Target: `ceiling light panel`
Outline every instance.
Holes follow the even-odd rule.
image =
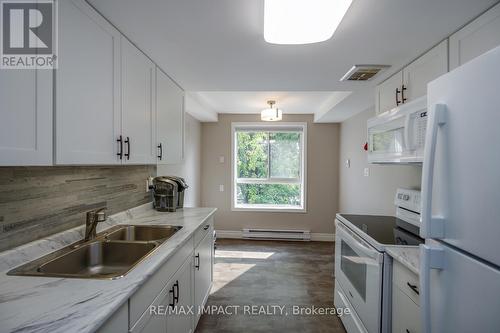
[[[264,38],[268,43],[279,44],[306,44],[320,42],[327,40],[331,38],[352,3],[352,0],[265,0],[264,13]]]

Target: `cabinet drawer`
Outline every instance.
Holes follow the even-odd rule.
[[[393,284],[393,293],[392,300],[393,298],[392,315],[392,333],[416,333],[420,332],[420,309],[417,304],[413,302],[411,298],[406,295],[399,287]]]
[[[152,303],[169,280],[184,262],[188,256],[190,256],[194,248],[192,238],[179,249],[176,252],[149,280],[145,282],[142,286],[129,300],[130,313],[129,318],[129,327],[133,327],[137,321]]]
[[[414,273],[397,261],[394,261],[393,270],[393,283],[396,285],[406,294],[418,305],[420,305],[419,300],[419,294],[420,288],[419,283],[419,279],[418,275]]]
[[[194,235],[194,246],[196,247],[205,236],[208,232],[213,232],[214,225],[214,221],[213,217],[211,217],[205,221],[196,231]]]

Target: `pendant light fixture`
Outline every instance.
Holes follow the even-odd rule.
[[[261,120],[264,121],[278,121],[282,120],[282,110],[279,109],[275,107],[272,107],[277,103],[273,100],[266,101],[269,106],[270,107],[261,111]]]

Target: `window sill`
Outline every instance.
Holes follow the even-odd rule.
[[[291,207],[269,207],[263,206],[253,205],[251,206],[241,206],[231,207],[231,211],[252,212],[261,212],[284,213],[307,213],[307,211],[305,207],[299,207],[295,208]]]

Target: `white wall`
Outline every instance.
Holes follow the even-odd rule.
[[[367,152],[363,150],[363,146],[367,140],[367,120],[375,115],[375,109],[371,108],[341,123],[340,131],[339,202],[339,211],[343,213],[382,214],[394,215],[395,211],[394,204],[394,194],[398,187],[420,187],[421,179],[421,167],[404,165],[371,165],[367,163]],[[345,163],[346,159],[350,159],[351,167],[346,169]],[[369,167],[369,177],[363,175],[365,167]]]
[[[183,163],[168,165],[158,165],[157,170],[157,175],[174,175],[184,177],[189,187],[185,193],[185,198],[184,205],[187,207],[197,207],[201,206],[201,123],[186,112],[185,117],[185,157]]]
[[[303,229],[309,230],[313,233],[319,233],[330,234],[334,232],[334,219],[337,211],[338,189],[339,124],[313,122],[313,114],[287,114],[282,116],[285,122],[307,122],[307,213],[261,212],[231,211],[231,122],[255,122],[260,121],[260,115],[252,114],[220,114],[218,122],[202,124],[202,180],[202,205],[208,207],[217,207],[215,219],[216,229],[226,231],[240,231],[244,228]],[[219,185],[224,185],[225,189],[223,193],[219,191]],[[220,155],[225,157],[224,164],[219,161]]]

